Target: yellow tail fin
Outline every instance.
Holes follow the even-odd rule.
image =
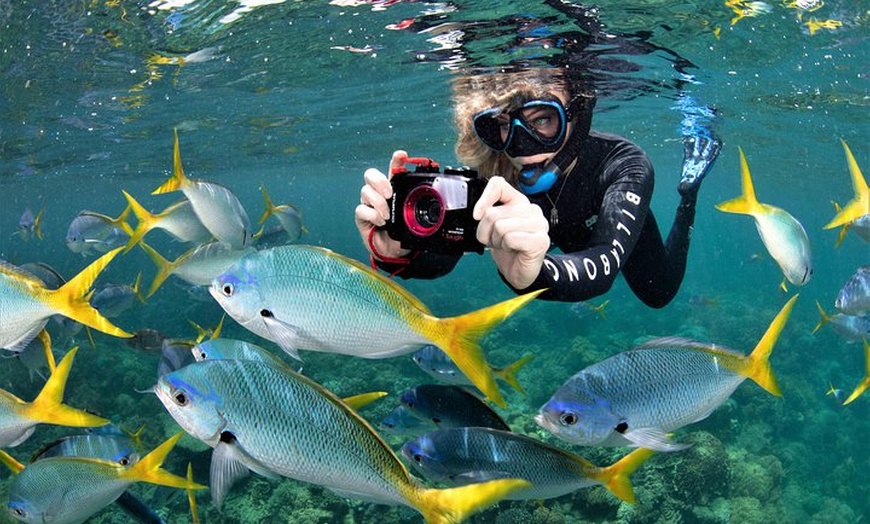
[[[454,362],[461,371],[492,401],[502,407],[507,406],[497,386],[492,370],[486,360],[478,341],[490,330],[544,291],[539,290],[460,316],[436,320],[443,324],[443,329],[437,329],[434,334],[437,340],[433,340]]]
[[[46,359],[49,369],[50,373],[54,373],[56,369],[56,363],[52,349],[51,340],[50,336],[47,330],[43,329],[38,333],[37,338],[42,342],[45,354]]]
[[[42,390],[33,402],[26,404],[22,407],[21,414],[31,420],[43,423],[74,427],[87,427],[102,426],[108,424],[109,420],[102,418],[63,404],[63,400],[66,384],[73,361],[78,349],[77,346],[68,352],[57,366],[55,371],[51,374]]]
[[[828,224],[823,227],[823,229],[832,229],[836,227],[850,223],[864,215],[870,214],[870,186],[868,186],[858,165],[850,149],[844,140],[841,140],[843,146],[846,154],[852,180],[855,197],[842,208]]]
[[[184,173],[181,160],[179,143],[177,129],[174,129],[173,167],[173,175],[159,187],[152,191],[152,195],[167,193],[180,190],[189,182]]]
[[[114,325],[91,306],[88,301],[91,293],[90,288],[101,272],[122,248],[117,248],[103,255],[57,290],[44,290],[40,292],[43,300],[53,308],[56,312],[109,335],[128,338],[132,335]]]
[[[264,199],[265,209],[258,221],[258,224],[262,224],[274,213],[275,207],[268,194],[265,187],[261,184],[260,188]]]
[[[195,495],[195,490],[191,486],[195,485],[193,477],[192,463],[188,463],[187,471],[188,489],[187,487],[188,498],[191,514],[193,524],[200,524],[200,521],[196,504]]]
[[[864,391],[870,388],[870,345],[866,339],[864,339],[863,344],[865,356],[865,376],[862,381],[844,402],[843,405],[847,405],[856,399],[864,393]]]
[[[189,255],[190,251],[182,255],[176,260],[171,262],[167,260],[156,251],[144,242],[138,243],[155,264],[157,271],[147,294],[146,299],[151,297],[167,278],[173,273],[180,263]]]
[[[127,200],[128,204],[138,221],[137,225],[124,248],[124,252],[128,251],[140,241],[154,226],[158,218],[146,209],[128,193],[122,189],[122,192]]]
[[[636,502],[632,484],[629,477],[635,471],[654,454],[654,451],[643,448],[638,448],[610,466],[599,469],[592,477],[599,482],[618,498],[626,502],[633,504]]]
[[[731,213],[751,215],[759,213],[762,209],[760,204],[756,197],[752,180],[748,164],[741,147],[739,149],[741,165],[742,195],[734,199],[723,202],[715,206],[720,211]]]
[[[532,486],[529,482],[519,479],[502,479],[454,488],[446,489],[421,489],[416,493],[414,505],[423,516],[428,524],[455,524],[463,521],[473,514],[499,501],[514,492]]]
[[[495,376],[507,383],[519,392],[525,394],[524,390],[516,377],[516,372],[534,358],[534,354],[527,354],[508,366],[494,371]]]
[[[776,396],[781,396],[781,392],[772,371],[769,361],[770,354],[788,319],[799,294],[795,294],[783,307],[771,323],[767,330],[750,355],[746,358],[746,367],[743,374],[754,381],[767,391]]]
[[[149,453],[138,462],[121,473],[120,478],[136,482],[140,481],[182,489],[205,489],[206,487],[193,482],[187,478],[175,475],[161,468],[164,460],[184,433],[179,432]]]
[[[811,334],[815,334],[822,326],[831,321],[832,317],[828,315],[821,305],[817,299],[816,304],[820,314],[820,320],[814,328]]]

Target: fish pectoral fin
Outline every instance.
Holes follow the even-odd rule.
[[[297,349],[300,336],[297,328],[278,319],[267,310],[262,310],[261,317],[274,342],[280,346],[282,350],[296,360],[302,361]]]
[[[224,441],[222,436],[222,441],[215,446],[212,456],[210,468],[210,487],[213,501],[219,509],[224,499],[234,484],[248,476],[250,470],[272,479],[280,477],[266,468],[247,454],[233,437],[229,442]]]
[[[673,442],[668,434],[659,428],[638,428],[624,432],[623,436],[639,447],[666,452],[684,450],[692,445],[687,444],[682,444]]]

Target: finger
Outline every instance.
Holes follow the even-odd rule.
[[[510,185],[503,177],[497,177],[490,178],[480,198],[473,209],[473,218],[476,220],[481,220],[485,212],[497,203],[505,205],[528,203],[528,198]]]
[[[365,187],[370,187],[372,188],[385,199],[392,197],[393,192],[392,187],[386,175],[377,169],[373,168],[369,168],[364,173],[364,177]]]
[[[539,249],[542,243],[549,243],[547,221],[532,215],[509,217],[494,221],[489,236],[490,246],[494,248],[524,251],[535,249]],[[535,240],[535,244],[526,246],[507,242],[508,238],[530,238]],[[515,233],[520,237],[514,237]]]
[[[378,217],[378,221],[371,221],[378,225],[382,225],[389,217],[389,208],[386,200],[383,195],[379,193],[376,189],[369,185],[366,185],[361,188],[361,195],[360,200],[361,204],[371,209],[373,209]]]
[[[408,153],[403,150],[398,150],[393,153],[391,158],[390,167],[390,173],[392,173],[394,169],[399,167],[403,167],[406,162],[408,158]]]
[[[372,227],[384,225],[385,219],[373,208],[364,204],[360,204],[355,209],[355,221],[358,227],[358,228],[367,230],[372,228]]]

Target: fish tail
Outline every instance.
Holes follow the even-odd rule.
[[[865,358],[865,376],[863,380],[843,403],[843,405],[847,405],[859,397],[866,390],[870,387],[870,345],[865,337],[863,343]]]
[[[167,193],[180,190],[188,181],[184,173],[181,160],[179,143],[177,129],[174,129],[173,167],[173,175],[159,187],[152,191],[152,195]]]
[[[140,246],[148,255],[156,265],[157,271],[148,292],[145,297],[150,298],[175,269],[175,264],[167,260],[145,242],[139,242]]]
[[[752,215],[760,211],[761,205],[756,197],[748,163],[743,152],[742,148],[738,148],[740,156],[741,166],[742,194],[738,197],[721,203],[715,206],[719,210],[724,212],[740,214]]]
[[[103,418],[63,404],[64,392],[71,367],[78,349],[76,346],[67,353],[50,376],[42,390],[33,402],[27,404],[23,411],[23,415],[32,420],[43,423],[73,427],[87,427],[102,426],[108,424],[109,420]]]
[[[473,514],[501,500],[515,491],[532,486],[529,482],[519,479],[499,479],[455,488],[441,489],[420,489],[416,494],[414,505],[423,516],[428,524],[455,524],[463,521]]]
[[[788,319],[799,294],[796,294],[786,303],[774,319],[763,336],[747,359],[747,366],[745,376],[753,380],[763,388],[775,396],[782,396],[769,362],[769,357]]]
[[[870,213],[870,186],[868,186],[858,165],[850,149],[845,141],[841,139],[845,152],[850,171],[855,197],[841,209],[837,213],[835,216],[823,229],[832,229],[836,227],[850,223],[864,215]]]
[[[609,300],[606,300],[599,305],[594,307],[593,309],[602,319],[606,320],[607,318],[605,311],[606,306],[609,304]]]
[[[161,468],[164,461],[184,432],[179,432],[165,441],[138,462],[121,473],[121,478],[132,481],[141,481],[159,485],[183,489],[204,489],[206,487],[194,482],[190,479],[173,474]]]
[[[103,255],[57,290],[45,290],[41,291],[44,301],[48,304],[57,312],[76,321],[110,335],[128,338],[132,335],[114,325],[89,304],[89,300],[91,293],[90,289],[97,277],[122,248],[116,248]]]
[[[258,224],[262,224],[274,213],[275,207],[263,184],[260,187],[264,200],[265,209],[258,221]]]
[[[527,354],[511,364],[494,372],[496,377],[507,383],[520,393],[525,394],[524,390],[517,379],[516,374],[521,368],[534,358],[534,354]]]
[[[39,240],[43,239],[42,225],[43,221],[44,209],[43,207],[38,213],[34,220],[34,225],[33,227],[34,233]]]
[[[629,477],[635,471],[654,454],[654,451],[646,448],[638,448],[633,451],[610,466],[598,469],[598,472],[593,475],[594,480],[598,481],[609,491],[620,499],[631,504],[636,502],[634,491]]]
[[[820,320],[814,328],[811,334],[814,334],[824,325],[831,321],[832,317],[828,315],[821,305],[817,299],[816,304],[818,309],[820,313]]]
[[[127,192],[123,190],[121,190],[127,200],[130,208],[138,220],[137,226],[130,236],[130,238],[124,248],[124,252],[129,251],[134,246],[153,228],[156,221],[156,217],[146,209]]]
[[[436,330],[438,340],[433,340],[454,362],[457,366],[491,401],[502,407],[507,406],[497,386],[491,367],[487,363],[478,341],[490,330],[544,291],[537,290],[464,315],[438,320],[438,322],[444,324],[446,329]]]

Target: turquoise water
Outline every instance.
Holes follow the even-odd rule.
[[[827,326],[811,334],[819,319],[815,300],[831,312],[837,291],[858,266],[868,264],[868,245],[852,233],[835,249],[837,232],[821,230],[834,214],[831,200],[844,203],[854,196],[840,139],[847,141],[865,172],[870,168],[870,73],[868,55],[870,2],[828,2],[814,10],[756,1],[754,15],[733,21],[736,12],[723,2],[598,2],[595,12],[602,34],[658,46],[661,51],[625,58],[640,66],[634,74],[602,74],[626,89],[603,92],[593,127],[627,136],[647,150],[658,172],[653,208],[661,224],[667,224],[678,201],[675,188],[681,160],[680,113],[673,108],[680,91],[718,109],[725,149],[701,192],[686,280],[678,297],[662,311],[642,307],[621,280],[608,294],[607,319],[577,316],[566,304],[534,303],[491,332],[483,344],[492,363],[504,365],[531,351],[538,355],[519,376],[528,394],[507,393],[510,407],[502,412],[514,429],[544,436],[531,418],[561,383],[580,369],[650,336],[681,335],[750,351],[788,296],[780,290],[781,272],[766,253],[749,217],[723,214],[712,206],[739,194],[738,145],[745,151],[760,200],[786,209],[807,228],[816,266],[771,359],[785,396],[776,399],[748,382],[708,419],[678,432],[680,439],[697,445],[681,453],[658,454],[632,477],[639,503],[630,508],[596,487],[541,504],[505,502],[473,518],[471,522],[857,522],[870,515],[867,441],[870,400],[866,396],[843,408],[825,393],[832,384],[849,394],[865,374],[860,344],[848,344]],[[367,257],[352,221],[365,168],[385,167],[394,148],[455,164],[448,81],[464,67],[501,65],[520,58],[534,61],[558,51],[537,41],[516,47],[517,16],[543,22],[552,34],[577,30],[570,18],[547,4],[521,1],[359,3],[287,2],[236,11],[243,2],[65,2],[0,0],[0,195],[0,258],[18,264],[42,260],[69,278],[92,260],[71,252],[64,243],[67,225],[83,208],[115,216],[125,208],[122,188],[156,211],[175,201],[173,196],[149,196],[171,171],[172,128],[178,128],[186,173],[229,186],[255,219],[263,208],[258,186],[265,184],[275,202],[291,202],[301,209],[308,233],[301,239],[364,261]],[[150,449],[180,429],[153,395],[136,393],[154,385],[158,354],[130,348],[120,340],[96,333],[94,349],[83,334],[66,396],[68,404],[94,411],[131,430],[144,425],[143,445]],[[203,522],[401,522],[422,520],[410,510],[343,500],[320,488],[253,477],[236,487],[219,513],[204,493],[198,497]],[[375,424],[395,406],[398,392],[428,379],[407,357],[376,362],[305,352],[304,372],[342,396],[380,388],[391,395],[361,412]],[[401,282],[441,317],[466,312],[509,297],[488,256],[468,255],[453,273],[437,281]],[[215,302],[195,298],[172,278],[152,298],[124,313],[115,323],[130,331],[151,327],[174,337],[194,337],[189,321],[215,326],[223,313]],[[185,494],[138,484],[133,490],[172,523],[190,521]],[[155,266],[140,250],[112,262],[100,282],[129,283],[141,272],[149,283]],[[178,474],[192,460],[198,482],[208,481],[208,451],[186,436],[165,465]],[[16,360],[3,364],[1,387],[31,400],[43,384]],[[25,241],[16,234],[18,219],[26,207],[44,211],[44,239]],[[40,426],[28,442],[9,451],[20,460],[69,429]],[[572,449],[600,465],[612,463],[624,450]],[[88,522],[129,522],[129,518],[111,506]],[[159,232],[148,238],[167,255],[183,252]],[[225,336],[257,339],[228,319]],[[410,18],[419,24],[404,31],[385,27]],[[810,33],[810,20],[841,21]],[[689,61],[693,67],[674,68],[674,56]]]

